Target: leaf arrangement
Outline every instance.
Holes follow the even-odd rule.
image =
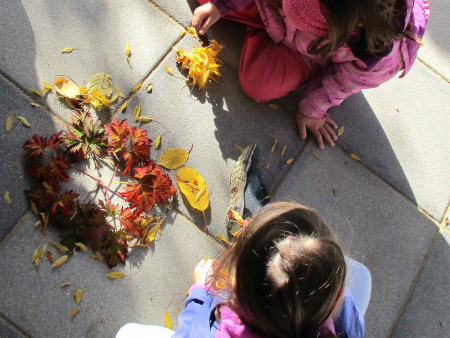
[[[155,205],[167,203],[176,196],[176,190],[170,178],[161,168],[150,159],[151,141],[144,129],[129,126],[126,120],[120,122],[116,119],[109,124],[102,127],[99,121],[95,121],[88,111],[80,110],[74,114],[71,122],[67,124],[67,129],[46,138],[36,134],[25,142],[23,147],[26,151],[24,162],[33,181],[32,188],[25,192],[32,203],[32,209],[41,216],[43,226],[51,224],[62,230],[62,245],[70,248],[81,247],[80,243],[87,243],[100,257],[104,256],[109,267],[125,262],[131,241],[148,246],[155,238],[156,233],[161,231],[163,216],[157,217],[148,215]],[[104,182],[77,167],[78,161],[91,158],[96,164],[107,159],[114,164],[114,176],[117,171],[129,177],[130,181],[119,195],[125,199],[126,207],[111,203],[108,193],[111,180],[108,185]],[[79,201],[79,194],[72,190],[62,192],[62,183],[69,181],[69,171],[81,172],[97,182],[102,187],[105,198],[97,203]],[[43,256],[39,251],[38,256]]]

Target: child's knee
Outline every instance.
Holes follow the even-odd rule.
[[[271,93],[269,88],[265,87],[263,83],[259,80],[254,78],[251,74],[243,74],[239,73],[239,81],[242,89],[244,93],[252,99],[257,102],[266,102],[274,99],[273,92]]]

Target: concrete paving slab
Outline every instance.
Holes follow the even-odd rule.
[[[338,124],[345,126],[345,131],[337,143],[348,152],[357,154],[365,165],[439,221],[441,220],[450,200],[450,133],[450,121],[447,108],[450,104],[450,86],[423,65],[417,62],[406,77],[401,79],[392,79],[375,89],[363,91],[363,94],[356,94],[344,101],[341,105],[330,110],[331,115]]]
[[[365,264],[371,272],[373,280],[372,298],[366,316],[366,337],[385,337],[391,326],[394,318],[397,314],[433,238],[437,230],[433,222],[420,213],[413,204],[391,188],[338,148],[327,147],[321,152],[311,141],[305,150],[295,163],[275,194],[275,201],[292,200],[314,208],[337,232],[349,256]],[[319,160],[312,156],[313,151],[319,155]]]
[[[447,337],[450,331],[450,314],[448,310],[448,300],[450,289],[450,272],[448,268],[450,263],[450,231],[447,229],[440,234],[428,260],[402,314],[393,334],[393,337]]]
[[[431,2],[430,6],[431,13],[430,18],[427,24],[425,35],[423,39],[424,46],[421,47],[418,52],[418,58],[425,63],[442,76],[448,81],[450,81],[450,31],[445,23],[448,17],[448,13],[450,12],[450,5],[448,1],[444,0],[436,0]]]
[[[177,70],[174,53],[170,53],[148,80],[153,84],[153,93],[147,94],[143,89],[136,93],[142,108],[141,114],[149,116],[158,121],[141,125],[146,129],[153,140],[168,129],[172,132],[162,135],[161,147],[159,150],[151,149],[152,158],[159,160],[161,152],[169,148],[182,148],[188,150],[193,146],[187,165],[196,169],[204,177],[209,188],[211,205],[206,211],[207,222],[210,232],[225,235],[225,218],[229,203],[230,193],[229,189],[231,172],[240,153],[235,148],[235,144],[244,147],[252,143],[259,145],[261,156],[260,165],[270,164],[269,170],[261,169],[262,179],[272,189],[288,168],[285,161],[298,153],[303,143],[298,137],[294,117],[280,109],[274,110],[265,104],[257,104],[245,96],[238,85],[237,73],[225,64],[221,69],[222,75],[217,84],[213,83],[201,91],[186,87],[184,79],[177,78],[184,76]],[[187,206],[181,197],[179,205],[181,211],[202,228],[204,224],[203,215]],[[184,49],[191,49],[196,43],[190,36],[185,36],[177,47]],[[129,123],[133,124],[134,102],[125,113],[119,114],[118,119],[127,118]],[[269,152],[275,139],[279,140],[274,154]],[[171,77],[165,70],[167,64],[177,77]],[[286,145],[286,152],[282,159],[280,154],[282,145]],[[171,177],[175,181],[175,171],[171,171]]]
[[[1,122],[0,135],[0,157],[2,161],[0,168],[1,183],[0,184],[1,189],[0,208],[0,242],[18,220],[25,212],[29,207],[29,203],[26,198],[23,190],[29,188],[29,183],[22,163],[22,159],[24,152],[22,147],[25,142],[36,133],[47,137],[62,129],[62,125],[55,118],[38,107],[32,107],[30,104],[30,99],[22,93],[4,78],[0,76],[0,101],[2,104],[2,109],[0,113]],[[12,114],[13,116],[21,116],[27,119],[31,126],[30,128],[25,127],[14,117],[14,121],[13,126],[10,132],[6,131],[5,124],[7,117]],[[11,203],[7,204],[3,197],[5,190],[9,192],[11,199]]]
[[[116,2],[112,0],[97,2],[83,0],[67,4],[54,0],[43,2],[27,1],[18,2],[11,1],[3,4],[0,14],[0,43],[2,47],[0,54],[0,69],[25,88],[42,88],[42,80],[52,83],[58,76],[67,76],[80,86],[86,84],[92,75],[105,71],[111,75],[114,83],[126,94],[145,76],[178,38],[182,28],[145,0]],[[48,105],[62,118],[70,119],[69,110],[61,104],[54,94],[49,94],[47,100]],[[131,67],[127,62],[124,49],[126,41],[131,45]],[[69,54],[62,54],[60,50],[66,47],[73,47],[78,49]]]
[[[164,325],[163,315],[167,307],[175,328],[177,327],[176,315],[178,307],[183,308],[186,292],[192,283],[192,271],[195,266],[205,255],[211,258],[215,256],[221,248],[216,242],[206,236],[181,216],[173,212],[168,214],[168,219],[160,238],[151,249],[135,248],[131,254],[126,266],[120,265],[113,269],[128,274],[122,279],[111,280],[106,277],[106,273],[110,272],[106,264],[90,258],[91,253],[77,252],[64,264],[57,268],[52,269],[49,262],[44,257],[37,269],[30,261],[34,249],[48,242],[33,226],[34,218],[31,214],[26,214],[10,239],[0,250],[0,269],[2,277],[0,281],[0,312],[32,337],[113,337],[119,328],[127,322]],[[77,306],[72,296],[78,288],[84,292],[79,306],[80,312],[70,319],[69,312]],[[49,249],[56,258],[59,254],[50,244]],[[57,234],[50,231],[50,238],[57,238]],[[61,283],[70,283],[69,287],[61,288]]]
[[[26,337],[16,330],[3,319],[0,316],[0,337],[5,338],[19,338]]]

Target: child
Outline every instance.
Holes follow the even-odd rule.
[[[370,273],[363,267],[369,286],[361,296],[362,300],[359,313],[351,294],[343,285],[346,277],[347,265],[341,250],[328,226],[313,210],[292,203],[274,203],[263,207],[250,220],[234,244],[222,253],[216,261],[202,260],[194,270],[194,284],[191,288],[183,310],[178,317],[179,327],[172,337],[335,337],[364,337],[363,313],[367,307],[370,293]]]
[[[194,12],[192,25],[199,34],[203,34],[222,16],[245,24],[253,28],[246,33],[241,54],[239,77],[243,91],[257,102],[264,102],[279,98],[307,83],[299,99],[297,122],[301,138],[305,139],[307,128],[312,133],[321,149],[325,141],[333,146],[337,137],[333,129],[338,127],[326,111],[331,107],[338,105],[350,95],[366,88],[374,88],[393,77],[402,70],[401,78],[409,71],[415,59],[429,14],[428,0],[210,0],[198,0],[201,5]]]

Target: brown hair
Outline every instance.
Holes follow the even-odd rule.
[[[218,259],[219,263],[212,278],[213,286],[219,280],[225,283],[231,292],[227,305],[231,307],[248,326],[265,335],[273,337],[304,337],[312,334],[330,314],[334,307],[345,278],[346,265],[343,254],[328,226],[313,210],[296,204],[288,203],[273,203],[260,209],[231,247],[226,250]],[[228,277],[224,280],[222,271],[228,271]]]

